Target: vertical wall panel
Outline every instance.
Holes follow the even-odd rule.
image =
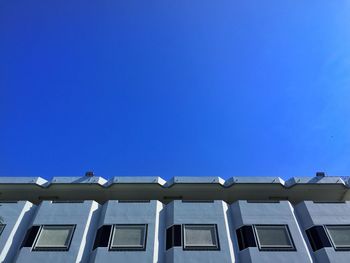
[[[91,230],[90,227],[95,227],[96,223],[95,223],[98,212],[99,204],[94,201],[85,201],[81,203],[54,203],[50,201],[43,201],[39,206],[32,225],[76,225],[71,242],[70,246],[68,251],[33,251],[31,247],[23,247],[21,248],[16,262],[22,263],[39,262],[48,262],[52,263],[71,262],[86,262],[89,256],[93,243],[93,236],[95,231]]]
[[[31,221],[35,211],[36,206],[31,203],[27,201],[20,201],[12,203],[0,203],[0,215],[2,219],[2,223],[6,225],[2,232],[0,238],[0,262],[8,263],[13,262],[17,252],[21,245],[23,239],[26,233],[27,228]]]
[[[184,250],[182,245],[181,247],[175,246],[167,250],[166,251],[166,263],[195,263],[199,262],[204,263],[218,263],[216,262],[229,263],[234,262],[233,252],[230,234],[230,230],[228,228],[228,221],[226,216],[227,207],[226,203],[222,201],[204,202],[184,202],[177,200],[170,203],[166,206],[166,228],[167,228],[173,225],[196,224],[215,224],[217,228],[220,250]]]
[[[248,247],[238,252],[239,256],[240,262],[250,262],[254,263],[287,262],[310,263],[312,260],[303,238],[297,221],[293,212],[293,208],[288,201],[284,201],[269,203],[257,202],[237,201],[231,205],[231,210],[233,218],[234,228],[237,229],[245,225],[287,225],[294,243],[296,251],[260,251],[258,247]],[[235,243],[238,244],[236,234],[233,237]]]
[[[161,219],[162,215],[163,204],[159,201],[153,200],[149,202],[119,202],[115,200],[110,200],[104,204],[98,228],[104,225],[125,224],[147,224],[147,229],[146,246],[145,250],[139,251],[113,251],[109,250],[109,247],[97,247],[92,253],[91,258],[91,262],[101,263],[110,262],[117,262],[138,263],[142,262],[157,263],[162,263],[163,261],[162,257],[164,253],[165,246],[164,236],[162,231],[159,227],[163,220]]]
[[[295,210],[296,210],[301,227],[308,245],[309,249],[315,260],[315,262],[325,262],[348,263],[350,258],[350,251],[337,251],[332,247],[325,247],[318,250],[313,252],[313,250],[305,232],[305,231],[313,226],[336,225],[350,225],[350,202],[338,203],[333,202],[327,203],[315,203],[312,201],[304,201],[295,206]]]

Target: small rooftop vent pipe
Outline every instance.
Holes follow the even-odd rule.
[[[94,172],[92,171],[87,171],[85,174],[86,177],[93,177],[94,176]]]
[[[325,177],[325,175],[326,177],[325,172],[316,172],[316,176],[319,177]]]

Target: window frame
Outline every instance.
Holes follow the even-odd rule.
[[[147,238],[148,230],[148,224],[113,224],[112,227],[109,240],[109,251],[145,251],[146,249]],[[113,240],[115,235],[115,231],[117,227],[125,227],[125,228],[129,227],[133,227],[137,226],[139,227],[143,226],[144,228],[143,246],[113,246]]]
[[[220,250],[220,246],[219,237],[218,233],[217,224],[183,224],[182,227],[182,242],[183,250]],[[195,227],[202,227],[204,226],[213,227],[215,237],[216,245],[212,246],[204,245],[205,244],[198,246],[200,245],[190,245],[186,244],[186,226]]]
[[[329,225],[323,225],[324,228],[328,238],[331,244],[336,251],[349,251],[350,249],[350,244],[347,246],[342,246],[344,245],[338,246],[334,243],[334,242],[332,237],[329,231],[328,227],[349,227],[350,230],[350,225],[347,224],[343,225],[333,225],[327,224]]]
[[[254,224],[253,226],[254,232],[253,230],[256,240],[256,242],[260,251],[296,251],[296,248],[292,237],[288,226],[287,224],[280,224],[282,225],[276,224]],[[287,232],[288,241],[289,239],[291,245],[290,246],[284,245],[273,245],[265,246],[267,245],[262,245],[259,238],[258,229],[256,229],[260,227],[275,227],[284,228],[285,232],[286,234]]]
[[[76,225],[72,224],[66,224],[68,225],[63,224],[57,225],[58,224],[52,225],[44,224],[46,225],[40,225],[40,228],[33,243],[32,250],[33,251],[68,251],[70,247],[74,234],[76,227]],[[38,241],[45,227],[50,228],[64,228],[71,227],[71,232],[70,232],[68,245],[63,247],[64,246],[37,246]]]

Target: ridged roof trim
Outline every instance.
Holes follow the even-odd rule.
[[[84,176],[82,177],[54,177],[49,181],[41,177],[0,177],[0,184],[34,184],[43,187],[50,187],[51,185],[64,184],[96,184],[106,188],[116,184],[157,184],[163,187],[171,187],[177,184],[216,184],[225,187],[230,187],[236,184],[263,184],[280,185],[283,187],[290,188],[299,185],[309,184],[312,185],[317,185],[328,184],[341,185],[350,189],[349,181],[349,177],[328,176],[322,177],[294,177],[285,181],[279,177],[240,176],[236,177],[232,177],[225,180],[216,176],[196,176],[198,177],[190,176],[176,176],[166,181],[162,178],[157,176],[121,176],[113,177],[108,180],[102,177],[92,176],[94,177],[88,177]]]
[[[0,184],[35,184],[39,186],[44,187],[50,183],[46,180],[40,177],[0,177]]]

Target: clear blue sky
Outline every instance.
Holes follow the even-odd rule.
[[[318,170],[325,171],[330,175],[350,175],[350,2],[322,0],[298,1],[224,0],[220,1],[202,0],[55,1],[34,1],[0,0],[0,176],[40,176],[47,178],[54,176],[83,175],[86,170],[93,170],[96,175],[107,177],[122,175],[158,175],[167,178],[177,175],[213,175],[222,177],[251,175],[260,176],[312,176]]]

